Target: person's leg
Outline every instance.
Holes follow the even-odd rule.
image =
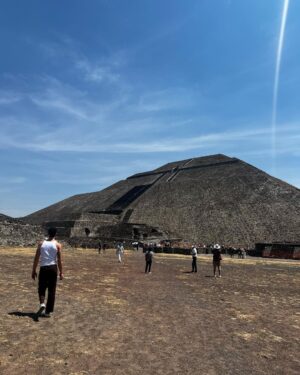
[[[51,267],[49,267],[48,274],[48,281],[49,279],[48,286],[48,295],[46,309],[46,313],[48,314],[54,311],[55,298],[57,279],[57,267],[55,266]]]
[[[195,258],[194,268],[194,272],[198,273],[197,272],[197,258]]]
[[[147,273],[148,269],[148,262],[146,260],[145,273]]]
[[[218,269],[219,277],[221,277],[221,264],[219,261],[218,265]]]
[[[216,262],[213,262],[213,269],[214,277],[216,277]]]
[[[192,272],[195,272],[195,259],[193,256],[192,263]]]
[[[38,292],[40,304],[44,304],[45,300],[46,290],[48,285],[47,284],[47,276],[45,271],[46,271],[44,267],[41,267],[39,272],[38,285]]]
[[[149,261],[149,263],[148,270],[150,274],[151,271],[152,261]]]

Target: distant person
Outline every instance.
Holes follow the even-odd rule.
[[[98,247],[98,254],[101,254],[102,246],[101,240],[100,242],[99,240]]]
[[[122,242],[118,242],[120,243],[117,243],[116,249],[116,253],[118,260],[119,263],[122,263],[122,258],[124,254],[124,247]]]
[[[243,247],[241,250],[242,255],[241,253],[241,258],[244,259],[246,258],[246,251]]]
[[[138,242],[134,242],[132,243],[134,250],[138,251],[139,249],[139,243]]]
[[[205,245],[203,245],[203,248],[205,252],[205,254],[208,254],[209,252],[209,250],[207,246]]]
[[[198,255],[196,246],[193,246],[191,251],[192,259],[192,272],[198,273],[197,272],[197,255]]]
[[[238,258],[241,259],[242,257],[242,249],[240,248],[237,249]]]
[[[61,244],[56,241],[55,238],[57,232],[57,228],[50,228],[48,231],[48,238],[39,244],[37,248],[33,264],[32,275],[33,281],[37,276],[36,269],[40,260],[40,268],[38,280],[38,291],[40,304],[40,308],[38,314],[45,317],[50,317],[50,315],[54,310],[55,298],[57,279],[57,267],[58,265],[60,280],[63,280],[63,274],[61,250],[62,248]],[[47,304],[45,304],[45,298],[47,289],[48,289]]]
[[[222,258],[221,251],[221,247],[219,244],[215,244],[212,251],[213,253],[213,267],[214,277],[216,277],[216,269],[218,269],[218,272],[220,278],[221,276],[221,262]]]
[[[145,256],[145,260],[146,264],[145,269],[145,273],[151,273],[151,269],[153,257],[153,253],[154,254],[150,246],[146,251]]]

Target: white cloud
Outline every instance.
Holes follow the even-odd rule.
[[[114,131],[110,135],[108,123],[106,130],[107,134],[102,136],[98,128],[92,129],[84,134],[84,129],[73,127],[62,128],[54,130],[42,131],[36,134],[32,134],[28,137],[22,137],[24,129],[24,122],[20,128],[13,135],[9,132],[3,133],[0,142],[0,147],[4,148],[8,146],[18,149],[22,149],[34,151],[55,152],[96,153],[146,153],[169,152],[185,152],[195,150],[211,152],[213,150],[237,149],[244,153],[251,152],[269,152],[268,147],[271,135],[271,129],[267,127],[228,131],[208,133],[204,133],[190,137],[180,137],[170,135],[161,139],[154,139],[145,140],[145,138],[136,139],[132,140],[132,133],[128,131],[120,137],[116,139]],[[299,150],[298,144],[299,132],[299,128],[297,124],[287,124],[278,128],[278,141],[277,150],[278,154],[296,152]],[[129,122],[127,128],[133,125]]]
[[[92,64],[86,59],[81,59],[77,61],[76,66],[80,71],[82,71],[86,80],[97,83],[101,83],[107,81],[110,83],[115,83],[119,80],[120,76],[119,74],[115,73],[112,71],[112,67],[99,64]]]
[[[197,103],[197,94],[191,90],[187,90],[183,88],[170,88],[163,90],[145,93],[146,94],[142,94],[137,105],[135,109],[140,112],[154,112],[173,109],[180,110],[186,108],[191,107]]]
[[[55,64],[57,61],[66,60],[69,65],[71,70],[75,70],[81,73],[81,77],[80,78],[93,83],[101,83],[105,82],[112,83],[119,81],[120,75],[116,70],[125,63],[127,59],[125,51],[104,56],[95,61],[89,60],[80,50],[80,45],[74,40],[66,36],[57,34],[56,42],[47,42],[33,41],[29,39],[26,41],[31,44],[36,43],[43,54]]]
[[[85,100],[85,93],[71,86],[64,84],[60,81],[52,77],[44,77],[40,80],[39,85],[43,87],[35,93],[29,94],[29,97],[34,104],[40,107],[51,110],[56,109],[66,114],[83,119],[88,120],[89,118],[87,113],[88,105]]]
[[[0,90],[0,105],[5,105],[14,104],[19,101],[20,101],[22,97],[19,94],[9,91]]]
[[[2,168],[2,175],[0,178],[0,193],[9,195],[12,194],[17,194],[22,190],[23,190],[25,185],[28,180],[26,177],[22,176],[6,176],[6,173],[5,173]],[[1,203],[2,206],[7,203],[3,198],[2,196]],[[1,208],[0,213],[4,213],[3,208],[2,210]]]
[[[94,97],[89,94],[88,90],[78,89],[53,77],[47,76],[38,79],[37,86],[32,92],[26,94],[33,104],[45,112],[45,118],[49,118],[49,114],[53,115],[55,123],[53,124],[56,126],[61,123],[65,123],[68,127],[68,121],[64,116],[81,123],[83,128],[89,122],[99,125],[108,116],[121,107],[124,107],[128,99],[127,93],[117,89],[117,93],[111,99]],[[34,110],[31,111],[34,115]]]
[[[179,87],[160,89],[152,89],[126,82],[120,71],[126,61],[126,52],[93,61],[79,52],[79,47],[72,41],[67,40],[61,43],[43,46],[45,53],[59,59],[68,59],[71,72],[79,74],[71,85],[58,78],[47,76],[27,77],[26,90],[0,91],[0,102],[14,104],[15,112],[9,116],[0,112],[0,149],[35,151],[38,155],[42,152],[62,155],[61,168],[66,168],[63,153],[87,154],[96,153],[101,154],[101,158],[113,154],[148,154],[150,159],[156,158],[155,154],[190,153],[209,154],[222,152],[232,155],[253,155],[270,158],[271,130],[269,124],[243,124],[240,129],[231,125],[229,131],[217,131],[225,126],[223,122],[218,123],[213,115],[205,112],[204,98],[199,91],[191,88]],[[281,124],[278,128],[277,155],[299,156],[299,124]],[[104,167],[101,170],[105,177],[96,177],[88,180],[61,177],[61,183],[70,184],[109,184],[118,178],[136,172],[132,165],[126,169],[117,171],[111,167],[112,173]],[[245,90],[257,91],[257,86],[251,85],[228,98],[233,102],[237,96],[245,95]],[[141,170],[150,169],[152,162],[147,165],[142,164],[135,167]],[[25,100],[30,104],[23,110]]]

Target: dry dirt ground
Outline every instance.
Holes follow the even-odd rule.
[[[251,259],[242,260],[225,258],[223,262],[224,276],[220,279],[212,278],[211,258],[202,255],[198,261],[198,274],[189,273],[192,263],[189,257],[176,255],[156,255],[152,274],[144,275],[144,255],[127,251],[124,264],[118,264],[113,250],[108,250],[105,255],[92,250],[64,250],[65,279],[58,282],[57,298],[54,317],[36,319],[35,313],[38,309],[36,283],[30,278],[34,249],[1,248],[0,253],[1,261],[0,286],[0,374],[9,374],[104,374],[202,374],[206,375],[233,374],[243,375],[266,374],[300,374],[299,346],[300,342],[299,278],[300,262],[292,261],[271,261]]]

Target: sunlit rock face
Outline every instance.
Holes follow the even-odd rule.
[[[241,160],[219,154],[169,163],[151,171],[136,174],[118,182],[102,191],[76,195],[22,218],[29,223],[58,226],[65,237],[116,238],[124,237],[133,239],[174,238],[200,242],[205,244],[218,242],[227,245],[235,245],[252,246],[257,242],[286,241],[300,241],[300,193],[299,189],[273,177]]]
[[[25,222],[21,220],[15,219],[6,215],[0,214],[0,246],[35,246],[39,241],[43,239],[45,232],[41,225],[32,225]]]

